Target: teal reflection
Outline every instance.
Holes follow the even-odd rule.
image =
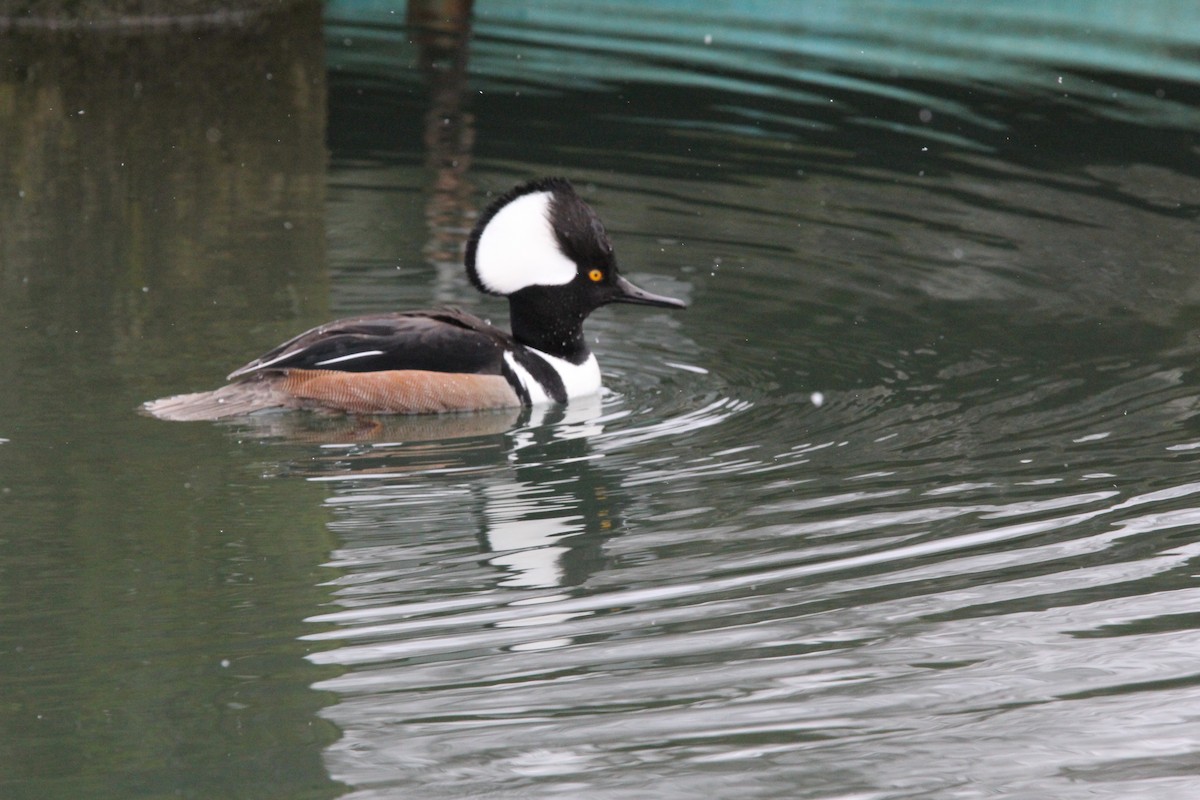
[[[630,82],[725,90],[744,96],[751,111],[754,98],[776,98],[814,109],[827,108],[848,93],[913,104],[973,124],[1001,124],[972,114],[967,105],[922,87],[921,81],[937,81],[965,87],[992,85],[1018,87],[1071,103],[1097,104],[1109,116],[1176,126],[1195,125],[1197,110],[1157,93],[1140,92],[1090,75],[1150,77],[1174,83],[1200,80],[1200,6],[1166,0],[1129,5],[1098,2],[1016,2],[978,3],[859,0],[837,3],[768,2],[697,4],[662,0],[648,4],[631,0],[580,5],[507,1],[482,4],[476,9],[471,61],[472,88],[480,92],[608,90]],[[417,57],[393,5],[388,3],[336,0],[325,7],[331,63],[336,72],[411,83],[410,67]]]

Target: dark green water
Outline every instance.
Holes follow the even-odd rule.
[[[77,37],[28,32],[0,37],[0,767],[0,798],[693,797],[750,798],[1194,798],[1199,784],[1200,431],[1197,421],[1200,14],[1189,5],[859,3],[746,5],[737,11],[683,5],[480,3],[470,38],[404,25],[403,11],[379,2],[307,7],[238,28]],[[141,400],[217,385],[225,373],[295,332],[335,316],[451,302],[503,320],[504,306],[471,290],[458,262],[464,234],[490,194],[542,173],[570,176],[605,220],[625,272],[646,288],[689,300],[687,312],[605,308],[587,326],[607,380],[603,397],[564,409],[440,419],[343,420],[279,414],[221,425],[163,423],[134,413]]]

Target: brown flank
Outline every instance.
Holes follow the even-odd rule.
[[[355,373],[339,371],[292,369],[277,378],[277,386],[286,394],[301,400],[303,406],[339,410],[351,413],[435,413],[520,406],[520,399],[503,376],[455,373],[420,370],[397,370]]]
[[[522,401],[503,376],[416,370],[399,370],[355,373],[342,371],[293,369],[257,374],[211,391],[167,397],[143,404],[143,411],[160,419],[184,421],[216,420],[271,409],[299,409],[366,414],[422,414],[519,407]]]

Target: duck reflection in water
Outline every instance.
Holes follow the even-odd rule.
[[[302,478],[333,489],[324,503],[335,515],[329,526],[341,540],[332,564],[346,571],[346,594],[379,593],[381,582],[393,581],[398,561],[421,560],[429,569],[429,589],[449,593],[500,586],[512,589],[549,589],[580,585],[606,564],[603,543],[621,530],[623,493],[596,463],[591,441],[604,430],[601,397],[593,396],[568,405],[465,415],[318,418],[283,414],[257,415],[226,423],[231,434],[284,443],[321,444],[319,455],[283,461],[276,450],[262,468],[276,477]],[[408,579],[400,590],[406,595],[421,587]],[[479,563],[492,567],[480,575]]]

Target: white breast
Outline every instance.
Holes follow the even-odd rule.
[[[595,355],[590,353],[588,359],[581,364],[577,364],[528,348],[531,352],[544,361],[559,375],[564,385],[568,399],[588,396],[597,393],[601,387],[601,374]],[[553,402],[551,398],[533,376],[523,367],[517,361],[511,353],[505,353],[505,360],[521,382],[534,405]]]

